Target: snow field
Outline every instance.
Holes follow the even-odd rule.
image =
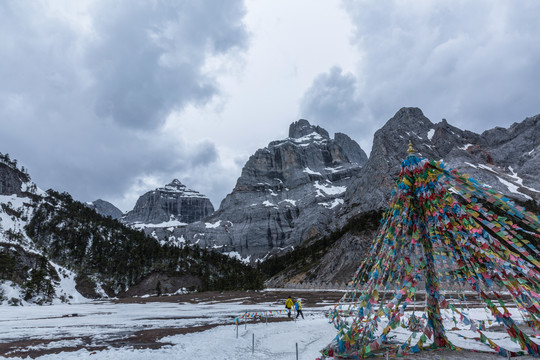
[[[247,296],[230,302],[200,302],[196,304],[187,303],[159,302],[120,304],[111,302],[97,301],[71,305],[63,304],[48,306],[0,306],[0,343],[40,340],[18,350],[44,350],[57,349],[61,353],[42,355],[36,359],[160,359],[206,359],[215,360],[252,359],[256,360],[271,359],[296,359],[296,343],[300,360],[320,358],[320,350],[327,346],[337,334],[335,329],[325,316],[329,307],[323,304],[318,307],[304,308],[305,318],[297,321],[246,323],[241,321],[238,327],[238,339],[233,319],[245,312],[261,312],[267,310],[283,310],[282,305],[274,303],[242,304],[251,297]],[[125,339],[140,331],[158,329],[173,329],[195,327],[205,325],[217,325],[205,331],[165,336],[158,341],[164,345],[157,349],[136,349],[128,340],[123,348],[111,346],[112,340]],[[453,331],[452,313],[447,310],[442,310],[448,338],[459,348],[491,351],[488,347],[476,341],[464,339],[463,336],[472,338],[479,336],[463,324],[459,324],[460,331]],[[430,352],[418,354],[410,359],[470,359],[499,358],[494,354],[477,353],[466,350],[446,353]],[[499,345],[514,351],[519,351],[519,345],[511,341],[506,332],[500,330],[496,323],[491,323],[484,333]],[[464,310],[470,318],[476,320],[493,320],[485,309],[471,309]],[[398,327],[392,334],[396,336],[395,340],[405,341],[411,333]],[[520,322],[521,317],[516,309],[509,309],[516,321]],[[87,347],[74,351],[64,351],[69,347]],[[24,355],[8,359],[30,359]],[[252,355],[253,335],[255,347]],[[522,360],[531,358],[526,356]]]
[[[25,348],[36,350],[84,346],[82,339],[91,339],[91,346],[107,346],[105,350],[82,349],[72,352],[65,351],[58,354],[43,355],[37,359],[169,359],[173,358],[192,359],[296,359],[296,343],[298,343],[299,359],[314,359],[320,356],[319,351],[335,337],[335,330],[325,317],[327,308],[305,309],[304,314],[306,318],[295,321],[239,324],[237,337],[233,318],[247,311],[282,310],[281,306],[267,304],[247,305],[237,303],[202,303],[196,304],[174,303],[120,304],[106,302],[90,302],[86,304],[42,306],[0,307],[0,342],[43,339],[51,342]],[[106,341],[125,338],[140,330],[171,328],[182,328],[210,324],[220,325],[202,332],[167,336],[159,340],[165,345],[159,349],[135,349],[131,347],[113,348]],[[252,343],[254,333],[255,350],[252,356]],[[26,357],[10,357],[10,359],[23,359]]]

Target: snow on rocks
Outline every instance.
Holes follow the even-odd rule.
[[[335,208],[335,207],[343,204],[344,202],[344,200],[339,198],[337,199],[332,200],[334,201],[328,202],[319,203],[319,205],[323,206],[329,209],[331,209]]]
[[[346,190],[346,186],[335,186],[323,183],[318,182],[320,181],[314,181],[316,182],[312,185],[315,187],[317,193],[316,197],[324,197],[328,195],[338,195],[344,193]]]
[[[314,171],[312,170],[308,167],[307,167],[302,171],[305,173],[312,175],[317,175],[321,176],[323,175],[319,172]]]
[[[434,129],[430,129],[427,134],[428,139],[431,140],[435,132],[435,130]]]
[[[218,222],[210,223],[205,223],[205,227],[208,229],[212,228],[213,229],[218,228],[221,224],[221,220],[216,221]]]

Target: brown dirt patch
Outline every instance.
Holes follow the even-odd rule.
[[[288,295],[295,299],[300,298],[304,308],[316,306],[320,307],[322,302],[331,303],[335,303],[343,296],[344,292],[332,291],[325,291],[315,292],[290,290],[292,291],[241,291],[192,293],[180,295],[140,298],[123,298],[116,300],[116,303],[141,303],[162,302],[185,303],[201,303],[205,302],[216,303],[239,302],[243,304],[257,304],[261,303],[284,304]]]

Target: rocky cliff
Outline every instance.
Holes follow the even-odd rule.
[[[0,195],[20,195],[27,191],[30,183],[30,178],[27,173],[18,169],[15,162],[9,159],[9,155],[4,155],[0,153]]]
[[[332,239],[329,246],[323,251],[317,261],[308,267],[297,262],[268,281],[271,286],[283,286],[289,284],[309,283],[315,281],[342,282],[346,270],[352,277],[352,271],[361,263],[364,253],[376,232],[366,230],[369,225],[353,231],[343,229],[354,228],[359,219],[369,212],[385,208],[398,174],[401,160],[406,156],[409,140],[416,151],[427,158],[444,161],[447,166],[468,174],[477,180],[536,211],[540,204],[540,115],[528,118],[519,123],[515,123],[507,129],[499,128],[488,130],[480,134],[462,130],[449,124],[445,119],[438,123],[433,123],[417,108],[402,108],[380,129],[375,133],[370,157],[356,178],[351,182],[343,196],[344,204],[325,233],[320,238]]]
[[[327,131],[302,119],[290,125],[288,138],[271,143],[251,156],[243,168],[242,173],[233,190],[222,202],[218,211],[201,222],[190,224],[183,233],[176,233],[177,236],[183,235],[186,241],[227,252],[232,252],[249,259],[261,258],[270,253],[290,249],[306,241],[320,236],[328,221],[343,203],[343,196],[352,179],[360,173],[362,166],[367,160],[367,156],[357,143],[344,134],[337,134],[333,140]]]
[[[402,108],[380,129],[375,133],[372,150],[369,159],[360,175],[348,189],[345,195],[346,205],[342,210],[342,215],[359,213],[370,210],[384,208],[398,174],[400,162],[406,154],[408,141],[411,141],[417,152],[430,159],[443,160],[450,167],[469,174],[475,179],[492,187],[496,190],[520,201],[540,202],[540,115],[526,119],[520,123],[515,123],[509,129],[499,128],[485,131],[481,134],[462,130],[449,124],[445,119],[438,123],[433,123],[417,108]]]
[[[178,226],[185,225],[201,220],[214,212],[214,207],[207,197],[194,190],[189,189],[178,180],[176,179],[164,187],[158,188],[143,195],[139,198],[133,210],[130,211],[120,220],[127,224],[158,224],[167,223],[162,226],[169,226],[174,225]]]

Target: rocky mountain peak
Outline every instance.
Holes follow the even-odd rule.
[[[411,107],[404,107],[399,110],[378,132],[389,132],[398,133],[403,137],[413,138],[418,136],[417,132],[422,131],[426,132],[433,127],[433,123],[427,118],[419,108]]]
[[[123,217],[122,221],[129,224],[139,223],[146,224],[154,224],[167,223],[179,225],[184,225],[201,220],[215,211],[209,199],[204,195],[194,190],[188,188],[177,179],[175,179],[163,187],[148,192],[139,198],[134,208]]]
[[[174,179],[173,181],[161,188],[157,188],[155,191],[166,193],[180,193],[184,197],[189,197],[208,198],[202,194],[195,190],[189,189],[186,185],[182,184],[180,180]]]
[[[357,143],[345,134],[337,133],[335,139],[331,139],[327,131],[319,126],[312,125],[306,120],[302,119],[291,124],[288,138],[270,142],[267,147],[259,149],[249,159],[245,165],[234,189],[222,202],[219,210],[202,222],[190,224],[181,235],[186,241],[227,252],[231,252],[250,259],[262,258],[269,253],[291,248],[319,234],[332,214],[343,204],[343,195],[351,181],[361,172],[362,166],[367,160],[367,156]]]
[[[308,120],[302,119],[292,123],[289,128],[289,138],[301,138],[305,136],[309,135],[313,133],[316,133],[322,136],[323,138],[330,139],[329,133],[324,129],[319,126],[314,126],[310,124]]]
[[[93,209],[98,213],[104,216],[109,216],[113,218],[114,219],[118,219],[122,217],[123,216],[123,212],[111,203],[107,201],[100,199],[99,199],[87,204],[86,205]]]
[[[449,167],[470,175],[481,183],[487,184],[495,190],[522,201],[531,200],[537,201],[540,197],[540,171],[539,160],[540,116],[529,118],[507,129],[499,127],[486,131],[480,135],[471,131],[463,130],[451,125],[445,120],[435,124],[425,117],[419,108],[402,108],[380,129],[375,133],[371,155],[360,176],[348,189],[344,201],[357,208],[358,212],[383,208],[386,203],[400,168],[400,162],[406,155],[408,140],[412,141],[414,149],[424,157],[435,160],[443,160]],[[344,212],[351,212],[351,208],[343,208]]]
[[[176,179],[175,179],[165,186],[170,187],[174,187],[178,188],[180,187],[184,187],[186,186],[182,184],[180,180]]]
[[[339,132],[335,134],[334,141],[341,147],[347,156],[350,162],[362,165],[367,162],[368,159],[366,153],[361,149],[360,145],[353,140],[347,135]]]

